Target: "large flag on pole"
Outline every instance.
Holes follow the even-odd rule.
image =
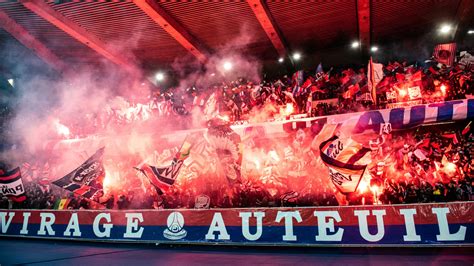
[[[383,65],[378,63],[374,63],[371,56],[370,56],[367,79],[368,77],[368,89],[370,90],[372,98],[374,104],[377,104],[376,91],[376,87],[378,83],[382,80],[384,75],[383,70]]]
[[[292,77],[292,81],[298,85],[299,86],[301,86],[303,82],[304,74],[303,70],[299,70],[295,72]]]
[[[440,44],[436,46],[435,46],[433,54],[434,59],[439,63],[444,64],[448,66],[452,66],[453,65],[456,51],[456,43],[447,43],[445,44]]]
[[[105,147],[102,147],[93,155],[77,168],[62,178],[52,182],[52,183],[73,193],[97,201],[103,194],[103,180],[105,177],[105,171],[103,165],[103,158]]]
[[[356,191],[358,186],[367,166],[355,164],[371,150],[364,147],[360,144],[350,139],[344,143],[337,136],[333,136],[320,144],[320,155],[323,162],[328,166],[330,178],[335,187],[342,193],[351,193]]]
[[[172,161],[170,166],[164,167],[157,167],[145,164],[140,168],[135,168],[142,172],[148,179],[151,184],[157,189],[160,194],[167,191],[175,182],[185,159],[189,157],[190,152],[192,145],[186,138],[180,149],[175,156]]]
[[[1,187],[0,191],[0,195],[9,197],[12,200],[16,202],[21,202],[26,200],[25,190],[22,182],[20,168],[18,167],[8,172],[4,173],[0,175],[0,183]]]

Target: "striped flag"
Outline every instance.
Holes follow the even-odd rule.
[[[147,177],[149,181],[157,190],[161,194],[169,189],[175,182],[185,159],[189,157],[190,152],[192,145],[186,138],[180,149],[173,159],[171,165],[164,167],[157,167],[145,164],[140,168],[135,168],[143,173]]]
[[[52,182],[54,184],[62,188],[70,191],[76,194],[93,200],[97,200],[103,193],[103,186],[102,184],[105,177],[105,171],[103,165],[103,157],[105,148],[104,147],[100,149],[93,155],[77,168],[62,178]]]
[[[60,210],[67,209],[68,205],[69,204],[71,200],[69,199],[59,199],[55,202],[54,209]]]
[[[335,187],[342,193],[351,193],[355,192],[364,173],[367,165],[357,165],[355,164],[371,150],[364,147],[360,144],[350,139],[344,143],[336,136],[334,136],[320,144],[320,153],[321,159],[326,166],[328,166],[330,178]]]
[[[435,46],[433,54],[434,59],[439,63],[444,64],[448,66],[452,66],[454,62],[456,50],[456,43],[448,43],[444,44],[440,44]]]
[[[8,197],[16,202],[21,202],[26,200],[25,189],[22,181],[21,176],[20,168],[18,167],[11,171],[4,173],[0,175],[0,184],[1,186],[0,190],[0,194]]]
[[[301,86],[303,82],[303,80],[304,76],[303,78],[304,73],[303,70],[299,70],[294,73],[292,77],[292,81],[298,85],[299,86]]]

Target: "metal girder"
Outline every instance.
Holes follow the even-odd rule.
[[[462,38],[467,34],[466,31],[468,26],[471,26],[468,24],[473,22],[474,12],[474,1],[470,0],[461,0],[461,1],[458,7],[456,15],[457,22],[456,31],[454,37],[455,41],[456,41]]]
[[[276,24],[271,15],[268,9],[261,0],[247,0],[247,2],[250,6],[260,24],[266,33],[275,48],[280,56],[283,57],[287,54],[287,50],[285,45],[281,34],[276,26]]]
[[[89,47],[112,62],[120,66],[135,76],[140,76],[141,72],[139,68],[129,61],[131,60],[122,55],[117,51],[109,47],[101,40],[58,12],[56,11],[42,0],[19,0],[23,5],[30,10],[50,23],[54,25],[77,40]]]
[[[59,72],[63,72],[66,68],[66,64],[61,60],[54,54],[42,43],[33,36],[23,27],[11,18],[4,12],[0,10],[0,27],[6,31],[26,47],[31,50],[41,59],[48,64],[54,69]]]
[[[162,28],[173,38],[179,43],[188,51],[193,55],[202,63],[207,61],[207,54],[205,50],[184,27],[180,24],[163,9],[159,4],[152,0],[133,0],[136,6],[137,6],[144,12],[156,23]]]
[[[358,23],[359,39],[361,50],[365,52],[368,52],[370,48],[371,40],[370,17],[370,0],[357,0],[357,11]]]

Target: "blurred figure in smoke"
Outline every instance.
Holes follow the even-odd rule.
[[[209,143],[215,150],[219,159],[221,170],[231,186],[237,183],[241,183],[241,167],[242,159],[241,140],[240,136],[231,129],[227,121],[220,119],[213,119],[208,122],[208,130],[205,137]]]

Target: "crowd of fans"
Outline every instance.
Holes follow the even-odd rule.
[[[374,101],[368,81],[366,67],[324,71],[320,66],[315,73],[299,71],[292,76],[288,75],[272,81],[252,81],[241,78],[234,81],[217,83],[206,87],[190,87],[185,89],[171,88],[164,92],[154,92],[148,100],[138,103],[119,98],[111,100],[101,113],[89,114],[80,120],[87,123],[66,125],[72,130],[72,137],[83,137],[99,131],[111,125],[120,125],[152,120],[162,117],[176,117],[176,127],[182,129],[188,127],[191,114],[197,110],[206,118],[218,115],[225,117],[231,121],[252,120],[252,116],[263,111],[268,113],[267,120],[282,114],[278,106],[294,105],[289,114],[285,111],[283,115],[296,114],[306,114],[310,116],[320,116],[391,107],[392,103],[408,104],[418,104],[456,99],[462,99],[474,94],[472,66],[456,63],[450,67],[433,62],[425,63],[390,62],[383,67],[383,78],[376,86],[376,97]],[[419,94],[411,96],[410,87],[420,87]]]

